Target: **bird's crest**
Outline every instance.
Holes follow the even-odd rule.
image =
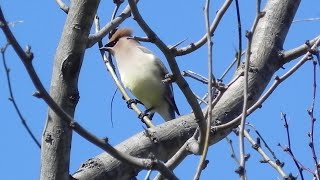
[[[118,29],[112,36],[109,40],[109,42],[111,42],[118,41],[121,37],[132,36],[132,30],[128,28],[121,28],[123,29]]]

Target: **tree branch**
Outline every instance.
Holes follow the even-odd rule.
[[[56,0],[56,2],[59,6],[62,11],[64,11],[67,15],[69,11],[69,7],[62,1],[64,0]]]
[[[192,43],[185,47],[174,50],[176,51],[175,54],[177,56],[182,56],[191,53],[195,51],[204,45],[207,41],[206,32],[201,39],[194,43]],[[226,0],[222,6],[217,13],[210,27],[211,36],[214,33],[222,18],[232,2],[232,0]]]
[[[99,31],[94,34],[90,34],[88,39],[87,48],[89,48],[91,47],[96,43],[106,36],[112,30],[118,26],[126,19],[131,16],[131,10],[129,5],[126,6],[126,7],[120,15],[112,20],[112,21],[108,23],[102,28]],[[135,0],[136,3],[140,2],[138,1],[140,0]]]
[[[4,68],[6,73],[8,87],[10,98],[9,96],[9,101],[12,102],[13,106],[17,113],[19,118],[20,118],[22,125],[24,126],[31,138],[39,148],[40,149],[41,149],[41,145],[39,141],[37,139],[28,125],[26,120],[23,116],[21,111],[20,110],[16,101],[13,93],[13,89],[11,84],[10,71],[9,67],[7,65],[5,54],[5,52],[9,44],[6,44],[5,47],[4,47],[0,49],[2,57],[3,63]],[[3,15],[4,14],[1,14],[0,21],[4,20]],[[1,8],[0,10],[1,12]]]
[[[308,52],[308,51],[310,47],[305,43],[297,47],[286,51],[282,53],[283,60],[282,61],[283,66],[284,64],[289,62],[303,55]],[[319,40],[320,36],[320,35],[309,41],[309,45],[312,46],[314,45],[318,38]]]
[[[71,1],[70,9],[69,9],[66,21],[57,50],[55,55],[52,75],[50,95],[58,105],[58,108],[61,108],[72,117],[74,116],[75,108],[79,100],[78,83],[78,78],[84,55],[89,34],[100,0],[79,0],[77,1]],[[41,159],[41,170],[40,179],[69,179],[69,174],[70,154],[72,135],[72,130],[69,123],[68,123],[51,108],[48,112],[48,115],[42,138]],[[45,94],[39,94],[42,96]]]
[[[210,27],[209,20],[210,22],[209,14],[210,10],[209,9],[210,4],[210,0],[206,0],[204,11],[205,25],[207,33],[206,36],[207,40],[208,52],[208,104],[209,102],[207,116],[206,121],[206,125],[205,136],[203,137],[200,136],[200,138],[204,138],[204,144],[199,144],[204,146],[203,147],[199,147],[200,150],[202,150],[200,159],[198,165],[196,169],[196,172],[193,179],[196,180],[200,179],[201,173],[205,166],[205,163],[208,151],[209,144],[210,130],[211,132],[210,126],[211,128],[212,111],[213,107],[211,101],[212,103],[213,98],[212,93],[212,83],[213,76],[212,63],[213,59],[212,54],[213,43],[211,38]]]

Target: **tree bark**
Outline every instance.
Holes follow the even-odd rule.
[[[252,53],[250,61],[249,82],[249,102],[248,100],[249,107],[255,103],[261,95],[270,81],[274,73],[280,68],[281,60],[279,53],[282,49],[286,36],[295,14],[300,4],[300,0],[269,0],[264,10],[265,14],[259,21],[252,38]],[[183,144],[186,140],[190,138],[197,127],[197,125],[192,114],[189,114],[165,123],[154,128],[150,128],[148,133],[142,132],[133,136],[115,147],[119,150],[137,157],[147,157],[152,153],[158,158],[164,161],[168,160]],[[72,176],[77,179],[92,179],[96,180],[109,179],[128,179],[136,175],[140,170],[132,167],[115,159],[106,153],[103,153],[90,159],[82,165],[78,171]],[[228,88],[214,108],[212,114],[213,118],[211,121],[219,120],[222,124],[230,121],[236,117],[242,112],[244,77],[241,76]],[[231,129],[224,129],[216,132],[211,138],[212,145],[225,137],[230,133]],[[240,67],[235,76],[243,71]],[[146,136],[146,134],[151,134],[151,138]]]
[[[50,95],[63,110],[73,117],[74,116],[75,108],[79,99],[78,84],[78,78],[84,55],[89,34],[100,0],[73,0],[71,3],[70,8],[58,47],[55,56],[51,84]],[[66,122],[56,115],[53,111],[49,109],[45,127],[43,132],[41,152],[41,170],[40,179],[60,180],[69,179],[69,168],[72,134],[72,130]]]

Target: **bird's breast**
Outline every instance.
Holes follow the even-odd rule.
[[[162,77],[159,69],[155,63],[149,62],[141,62],[138,64],[136,63],[129,67],[127,65],[127,69],[122,71],[119,68],[121,79],[125,87],[126,87],[141,101],[148,107],[155,106],[159,101],[159,99],[163,98],[164,90],[165,90],[164,85],[162,82],[163,77]]]

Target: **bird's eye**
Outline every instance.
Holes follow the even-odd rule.
[[[105,45],[107,46],[105,47],[112,47],[117,43],[116,39],[115,41],[111,41]]]

